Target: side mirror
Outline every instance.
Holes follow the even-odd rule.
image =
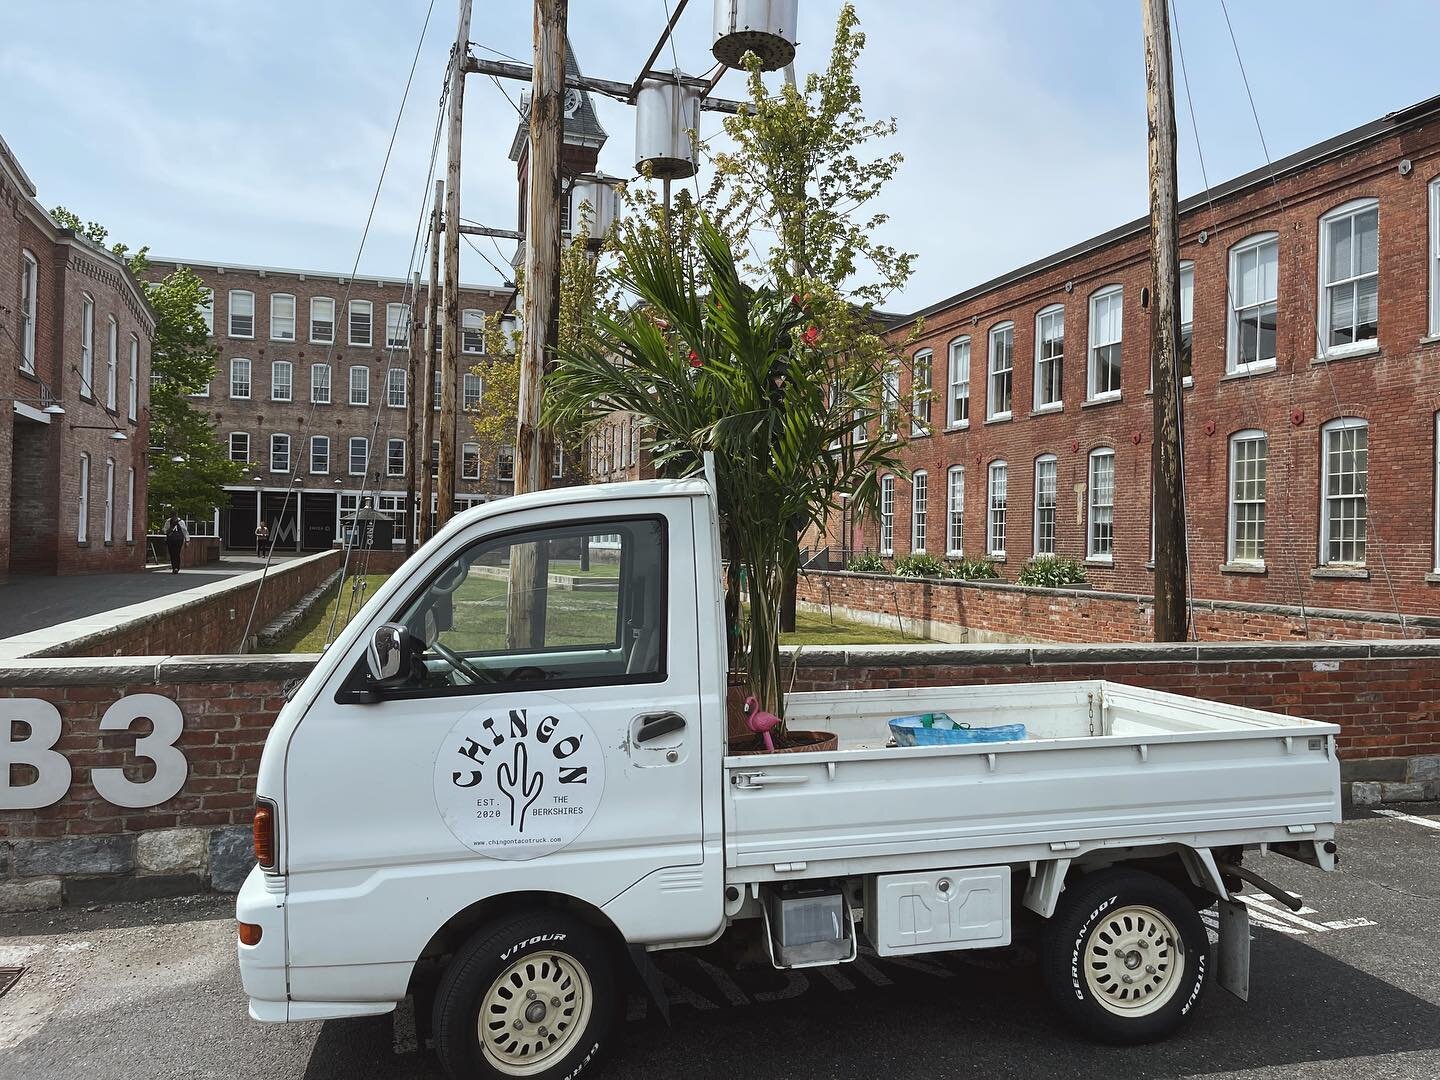
[[[399,685],[407,679],[411,671],[410,654],[412,650],[409,634],[405,627],[397,623],[385,623],[376,628],[366,651],[366,660],[370,675],[377,686],[384,687]]]

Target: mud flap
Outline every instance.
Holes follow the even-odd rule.
[[[1248,1001],[1250,969],[1250,942],[1249,909],[1243,902],[1227,898],[1219,901],[1219,951],[1218,982],[1220,987],[1242,1001]]]
[[[649,952],[642,946],[631,944],[627,948],[635,972],[667,1025],[670,1024],[669,1002],[658,971],[650,958]]]

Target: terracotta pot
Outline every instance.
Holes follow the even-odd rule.
[[[838,749],[838,735],[829,732],[802,730],[789,730],[782,745],[777,745],[773,753],[780,754],[831,751]],[[765,747],[761,737],[747,731],[743,736],[730,738],[728,752],[733,755],[768,754],[773,752]]]

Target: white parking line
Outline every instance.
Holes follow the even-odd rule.
[[[1440,830],[1440,821],[1388,809],[1375,809],[1375,813],[1382,816],[1404,821],[1434,830]]]

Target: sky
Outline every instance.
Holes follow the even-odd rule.
[[[457,0],[436,0],[368,236],[361,240],[429,0],[0,0],[0,131],[50,207],[61,205],[108,226],[114,239],[182,259],[349,272],[398,276],[408,269],[425,196],[438,98],[455,23]],[[856,0],[868,43],[858,72],[868,114],[899,121],[892,146],[906,161],[875,206],[889,215],[882,240],[918,255],[914,277],[885,307],[909,312],[1146,213],[1146,127],[1140,3],[1124,0]],[[1227,0],[1270,157],[1274,159],[1440,92],[1433,53],[1440,38],[1440,4],[1427,0]],[[1188,104],[1192,100],[1205,170],[1213,184],[1266,163],[1219,0],[1174,0],[1190,82],[1188,98],[1177,67],[1181,196],[1202,190],[1202,169]],[[521,85],[470,76],[466,90],[462,216],[504,229],[516,226],[516,173],[508,157]],[[603,78],[631,81],[666,21],[665,0],[572,0],[569,33],[582,71]],[[476,0],[471,36],[476,55],[531,56],[529,0]],[[709,68],[711,2],[691,3],[662,62],[696,74]],[[840,0],[800,0],[799,73],[824,66]],[[597,111],[610,136],[599,162],[612,175],[633,176],[633,110],[597,96]],[[483,243],[493,266],[465,248],[461,275],[466,282],[499,282],[513,245]],[[716,95],[742,97],[742,79],[729,73]],[[719,117],[705,113],[703,134],[719,128]]]

